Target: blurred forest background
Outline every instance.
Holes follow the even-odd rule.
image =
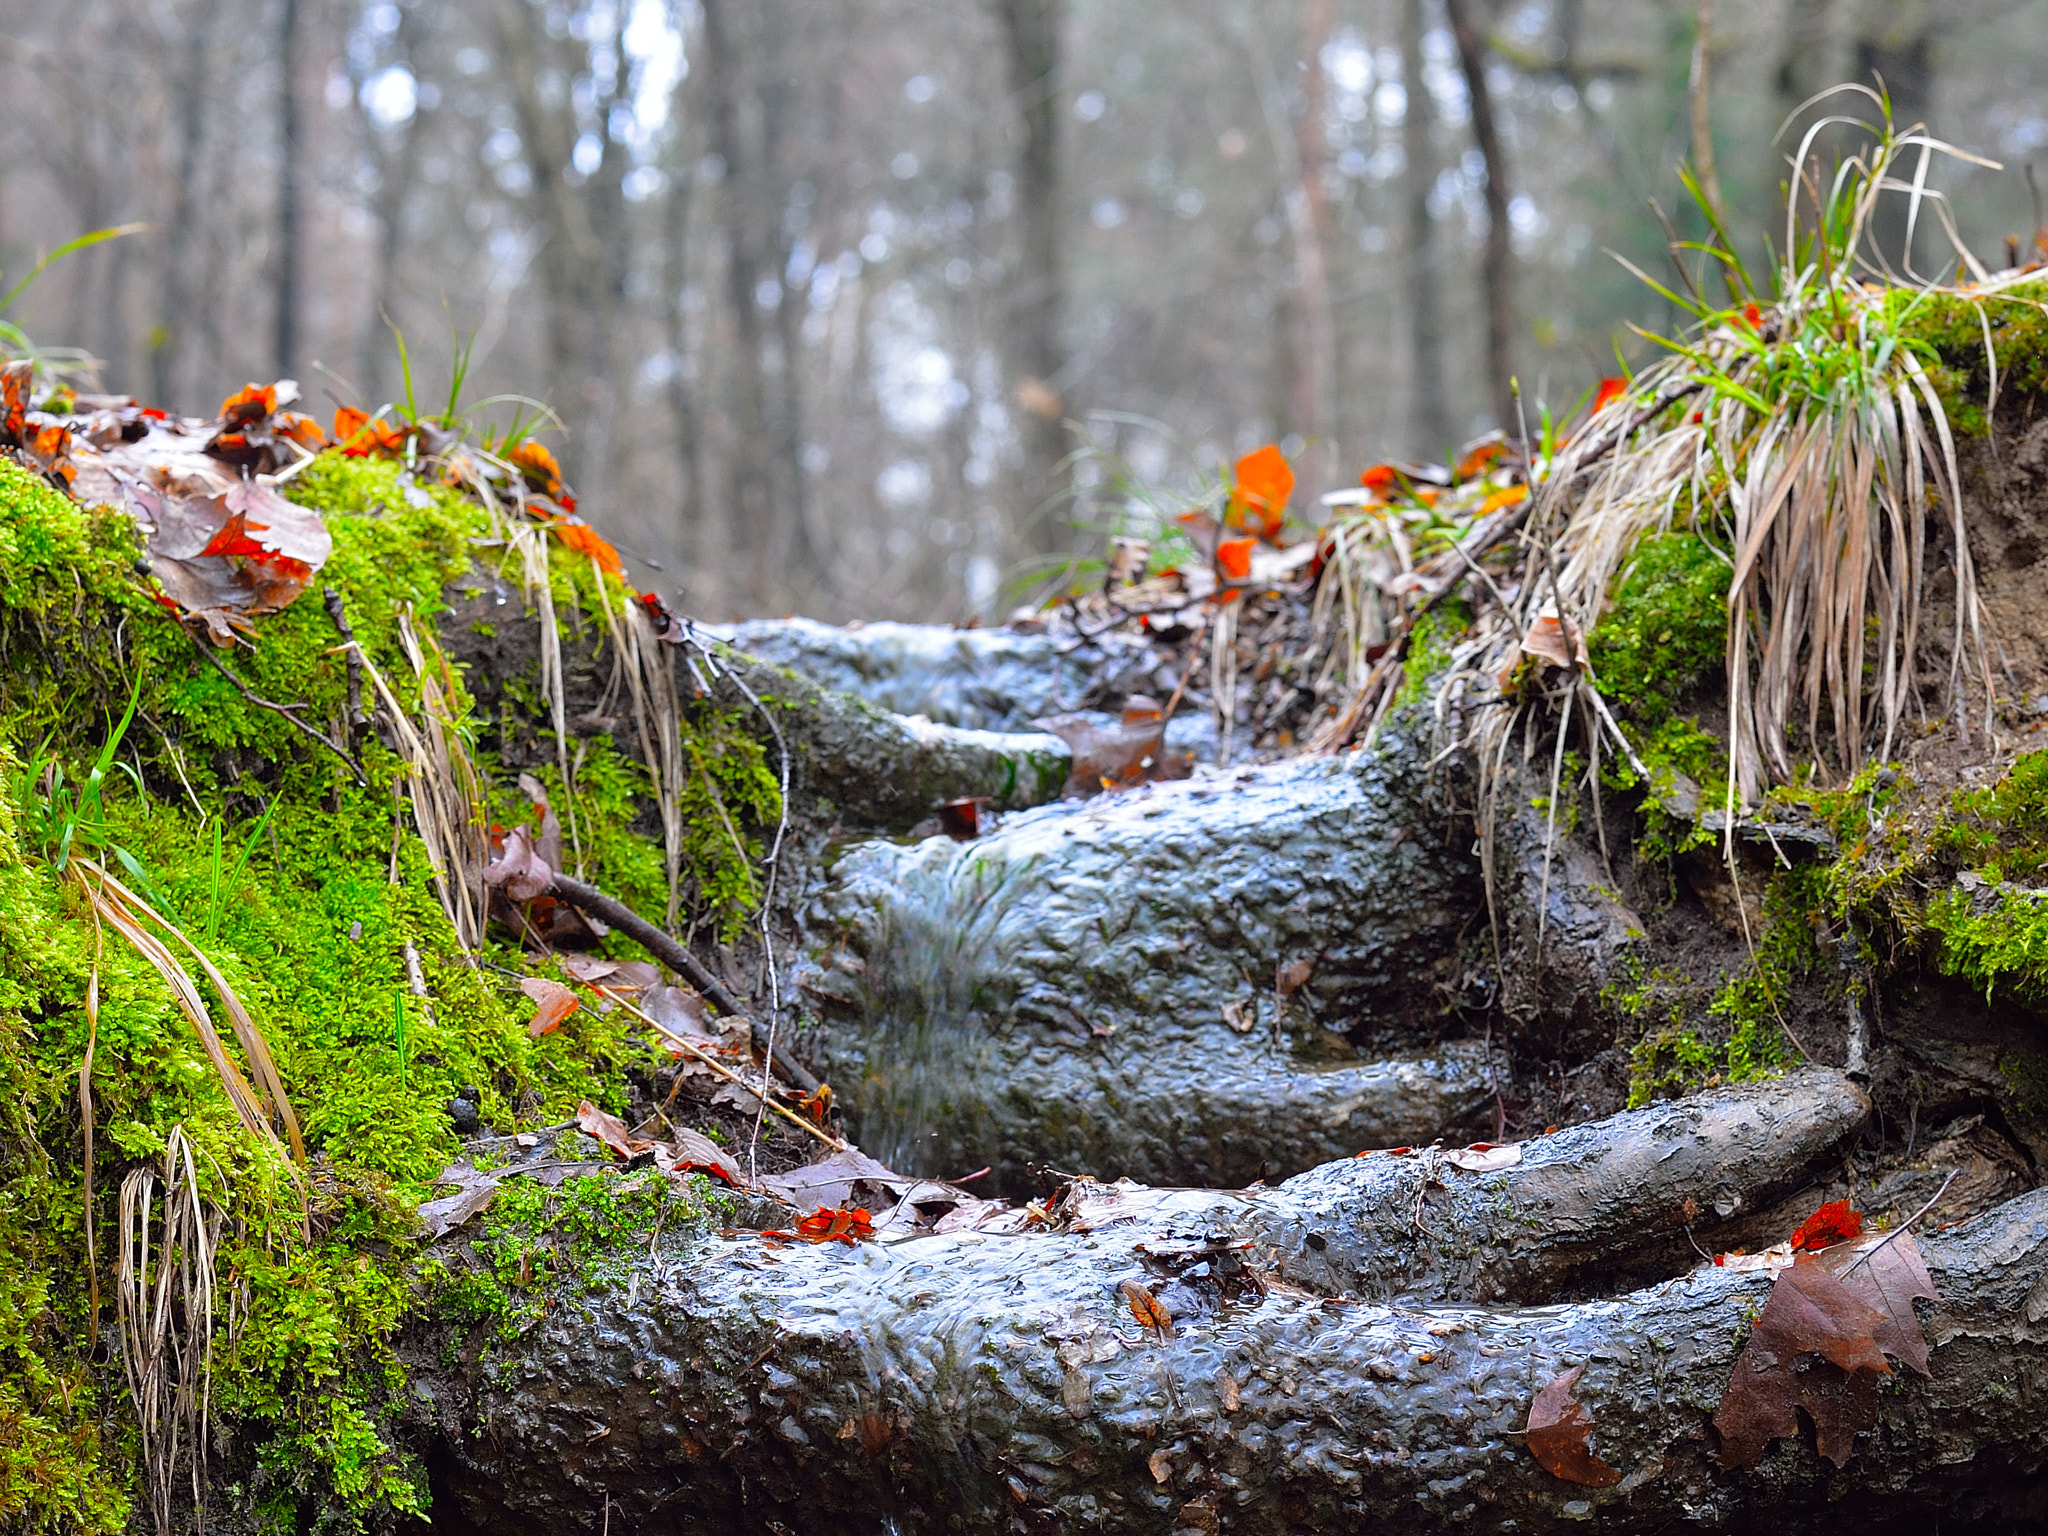
[[[1782,213],[1780,123],[1816,89],[1880,73],[1898,114],[2005,168],[1938,167],[1963,235],[1991,266],[2041,222],[2025,166],[2048,142],[2048,0],[953,0],[97,0],[20,9],[0,40],[0,261],[17,276],[40,251],[89,228],[145,220],[149,229],[60,263],[10,315],[41,341],[89,349],[105,387],[199,415],[244,381],[298,377],[313,408],[388,401],[404,389],[391,326],[404,330],[422,393],[445,393],[453,331],[476,338],[471,395],[514,390],[550,401],[566,429],[551,437],[586,507],[640,564],[636,575],[706,617],[803,611],[830,618],[998,616],[1031,562],[1147,512],[1259,442],[1282,441],[1303,477],[1301,506],[1384,455],[1434,458],[1498,419],[1506,372],[1554,410],[1647,349],[1626,327],[1674,324],[1663,301],[1604,252],[1674,280],[1657,206],[1693,238],[1677,168],[1708,144],[1731,224],[1754,258]],[[1953,270],[1938,231],[1917,245],[1922,264]],[[1702,70],[1711,82],[1712,137],[1695,113]]]

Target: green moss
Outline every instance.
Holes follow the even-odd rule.
[[[1414,705],[1430,696],[1434,679],[1449,666],[1455,646],[1469,631],[1473,617],[1469,607],[1461,598],[1451,597],[1439,603],[1420,618],[1410,632],[1408,648],[1402,660],[1403,681],[1395,699],[1396,708]]]
[[[1604,694],[1644,731],[1653,732],[1664,726],[1678,710],[1722,678],[1726,649],[1726,601],[1731,572],[1727,559],[1698,535],[1680,532],[1648,538],[1638,546],[1612,592],[1610,604],[1588,638],[1588,654]]]
[[[2008,401],[2048,389],[2048,282],[2034,281],[1983,297],[1901,291],[1892,301],[1898,308],[1901,334],[1923,356],[1953,430],[1960,435],[1981,436],[1988,432],[1991,375],[1995,363],[2001,400]]]
[[[358,744],[364,776],[236,689],[153,599],[132,568],[140,551],[126,515],[85,508],[0,460],[0,1123],[0,1529],[117,1532],[138,1519],[137,1436],[121,1376],[95,1355],[86,1253],[91,1226],[109,1327],[115,1190],[128,1169],[159,1158],[173,1126],[196,1146],[203,1197],[223,1215],[218,1293],[237,1297],[237,1328],[215,1339],[212,1409],[263,1476],[240,1493],[263,1522],[342,1528],[424,1510],[425,1477],[399,1450],[389,1424],[405,1377],[391,1344],[406,1317],[446,1304],[452,1281],[417,1258],[415,1205],[460,1146],[444,1106],[460,1086],[478,1086],[485,1118],[499,1128],[567,1119],[582,1098],[623,1109],[627,1075],[652,1059],[623,1014],[579,1010],[555,1033],[529,1040],[515,951],[463,955],[438,901],[423,849],[397,804],[404,766],[369,732]],[[335,548],[313,591],[256,624],[254,643],[216,654],[254,691],[340,738],[348,677],[320,588],[339,591],[356,636],[405,709],[419,706],[413,670],[398,637],[403,615],[429,640],[446,590],[495,547],[487,515],[451,489],[410,484],[400,465],[322,455],[293,482],[293,497],[324,512]],[[242,1129],[200,1044],[155,971],[113,933],[96,933],[81,891],[22,836],[23,756],[61,763],[70,783],[81,778],[140,677],[140,696],[93,840],[133,851],[153,900],[204,947],[261,1026],[306,1134],[311,1165],[302,1171]],[[728,714],[689,721],[683,882],[693,912],[728,933],[758,899],[746,864],[778,809],[762,751]],[[521,1294],[538,1307],[545,1283],[589,1283],[654,1224],[676,1225],[707,1208],[703,1191],[664,1195],[667,1180],[599,1179],[545,1201],[547,1263]],[[643,768],[602,739],[581,745],[576,804],[600,878],[659,913],[667,877]],[[98,1163],[92,1207],[84,1202],[78,1079],[89,1031],[84,1000],[95,973],[100,994],[92,1082]],[[588,625],[596,576],[565,568],[555,582],[564,628]],[[419,955],[432,1007],[410,997],[406,946]],[[452,678],[460,734],[472,731],[459,678]],[[516,1216],[523,1184],[515,1180],[500,1198]]]

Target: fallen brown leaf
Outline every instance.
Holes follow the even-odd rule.
[[[1527,1447],[1540,1464],[1561,1480],[1591,1487],[1609,1487],[1621,1481],[1621,1474],[1592,1451],[1589,1436],[1594,1426],[1590,1412],[1571,1395],[1585,1368],[1580,1365],[1552,1379],[1538,1393],[1531,1406],[1527,1429]]]

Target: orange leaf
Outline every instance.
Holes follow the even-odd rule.
[[[1453,476],[1460,481],[1472,478],[1490,467],[1507,452],[1504,434],[1495,432],[1473,444],[1457,464]]]
[[[1295,475],[1279,447],[1268,444],[1241,458],[1235,466],[1235,486],[1226,509],[1225,522],[1230,526],[1251,529],[1269,538],[1278,533],[1284,521],[1287,504],[1295,484]]]
[[[1607,405],[1627,392],[1628,382],[1625,378],[1611,377],[1602,379],[1595,396],[1589,414],[1596,414]]]
[[[1118,1289],[1135,1320],[1143,1327],[1154,1330],[1163,1336],[1170,1336],[1172,1331],[1172,1319],[1170,1311],[1141,1283],[1128,1279],[1120,1282]]]
[[[369,419],[367,413],[354,407],[342,405],[335,410],[332,423],[332,435],[337,444],[347,444],[361,431]]]
[[[806,1240],[817,1242],[838,1240],[850,1245],[857,1239],[872,1238],[872,1218],[865,1209],[825,1207],[803,1218],[796,1224],[796,1235]]]
[[[1218,566],[1227,578],[1235,580],[1249,579],[1252,552],[1257,542],[1253,537],[1222,540],[1216,545],[1216,560]]]
[[[552,497],[562,494],[563,481],[559,463],[548,447],[537,440],[529,439],[518,444],[507,456],[509,460],[537,490]]]
[[[565,546],[595,561],[605,573],[615,578],[623,579],[623,566],[615,548],[588,526],[581,523],[562,522],[550,525]]]
[[[1856,1238],[1862,1232],[1862,1215],[1845,1200],[1826,1202],[1796,1230],[1790,1241],[1793,1251],[1816,1251]]]
[[[1760,329],[1762,321],[1762,315],[1758,306],[1753,302],[1746,305],[1743,311],[1743,316],[1745,320],[1752,329]]]
[[[1540,1390],[1531,1406],[1526,1432],[1529,1451],[1553,1475],[1565,1481],[1591,1487],[1610,1487],[1621,1481],[1621,1473],[1592,1452],[1589,1435],[1594,1426],[1590,1412],[1570,1395],[1585,1367],[1580,1365],[1558,1376]]]
[[[1361,483],[1364,487],[1377,491],[1384,491],[1395,486],[1400,478],[1400,472],[1393,464],[1381,463],[1369,467],[1361,474]]]
[[[225,399],[219,414],[232,424],[243,424],[269,415],[277,408],[276,386],[261,386],[251,383]]]
[[[1528,498],[1529,490],[1526,483],[1505,488],[1491,493],[1483,502],[1479,512],[1481,516],[1489,515],[1502,508],[1516,505]]]

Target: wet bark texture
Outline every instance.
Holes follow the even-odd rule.
[[[1008,1189],[1029,1194],[1033,1164],[1168,1183],[1229,1185],[1293,1172],[1364,1147],[1430,1140],[1447,1129],[1481,1132],[1491,1117],[1490,1065],[1479,1041],[1439,1042],[1435,990],[1450,979],[1478,894],[1469,863],[1387,762],[1415,754],[1398,739],[1377,755],[1279,765],[1053,806],[1007,820],[975,842],[865,843],[845,851],[805,919],[809,960],[798,982],[824,1015],[806,1047],[852,1105],[861,1144],[897,1165],[936,1174],[993,1165]]]
[[[937,804],[964,797],[985,797],[996,811],[1040,805],[1057,797],[1070,771],[1071,754],[1063,741],[1040,732],[973,730],[909,719],[742,654],[730,653],[721,663],[725,676],[708,679],[715,702],[747,711],[747,724],[773,752],[779,744],[754,701],[770,712],[791,752],[791,814],[806,821],[891,833],[903,833],[931,817]],[[507,768],[531,767],[551,760],[523,706],[539,674],[539,632],[533,613],[518,610],[516,590],[483,573],[470,591],[450,593],[452,606],[441,622],[441,642],[451,658],[463,665],[479,718],[507,722],[496,745]],[[593,637],[583,643],[564,642],[563,655],[567,718],[586,729],[602,699],[612,663]],[[690,696],[686,668],[677,675]]]
[[[1525,784],[1505,792],[1490,920],[1471,834],[1421,745],[1393,729],[1376,751],[1241,770],[1006,815],[973,842],[890,840],[952,795],[984,793],[1011,807],[1055,794],[1068,760],[1054,738],[980,731],[1039,701],[1112,704],[1143,656],[1082,659],[1024,636],[816,636],[785,625],[766,637],[812,677],[730,654],[718,701],[745,706],[736,678],[775,711],[797,766],[792,809],[831,834],[809,840],[794,984],[811,1018],[796,1049],[833,1081],[862,1144],[905,1170],[957,1174],[986,1163],[1013,1193],[1039,1192],[1047,1165],[1069,1180],[1044,1229],[1020,1236],[961,1230],[885,1244],[771,1246],[753,1231],[671,1233],[634,1260],[623,1288],[557,1291],[534,1328],[511,1343],[421,1329],[413,1432],[436,1480],[436,1525],[498,1533],[727,1530],[1238,1532],[1751,1528],[2022,1528],[2048,1514],[2038,1475],[2048,1451],[2048,1191],[2032,1190],[1922,1242],[1943,1299],[1923,1304],[1934,1374],[1885,1384],[1878,1425],[1837,1472],[1805,1440],[1779,1442],[1754,1470],[1721,1470],[1708,1424],[1771,1280],[1699,1263],[1700,1253],[1782,1238],[1867,1131],[1864,1080],[1826,1067],[1573,1126],[1524,1143],[1514,1165],[1475,1173],[1427,1144],[1485,1134],[1505,1063],[1492,1036],[1440,1039],[1498,922],[1498,1009],[1515,1049],[1561,1064],[1600,1048],[1606,990],[1643,934],[1584,830],[1554,844]],[[1536,1391],[1575,1367],[1597,1454],[1624,1474],[1605,1490],[1558,1481],[1518,1438]],[[502,625],[487,592],[443,628],[488,716],[534,668],[533,625]],[[595,706],[606,662],[580,651],[568,659],[571,718]],[[1224,1189],[1102,1183],[1120,1173],[1181,1186],[1241,1184],[1313,1167],[1275,1187]],[[460,1232],[441,1241],[451,1265],[470,1263]],[[1424,1147],[1354,1158],[1362,1145]],[[2033,1181],[2015,1174],[1980,1205]]]
[[[1639,1267],[1663,1241],[1639,1202],[1710,1201],[1728,1179],[1752,1191],[1791,1181],[1861,1121],[1860,1094],[1838,1078],[1816,1078],[1641,1112],[1544,1139],[1520,1168],[1492,1175],[1439,1170],[1442,1186],[1418,1190],[1413,1160],[1374,1159],[1253,1193],[1119,1193],[1127,1216],[1058,1235],[921,1237],[893,1246],[766,1248],[752,1235],[678,1239],[640,1264],[628,1290],[562,1298],[530,1336],[438,1380],[421,1404],[441,1425],[437,1523],[497,1533],[772,1529],[1168,1532],[1566,1530],[1589,1518],[1616,1532],[1684,1525],[1896,1529],[1938,1513],[1950,1522],[2038,1516],[2048,1352],[2048,1191],[2035,1191],[1923,1244],[1943,1300],[1920,1309],[1932,1345],[1932,1380],[1902,1377],[1846,1472],[1834,1472],[1806,1446],[1781,1441],[1754,1471],[1721,1471],[1706,1429],[1770,1277],[1700,1266],[1630,1293],[1538,1306],[1562,1277]],[[1535,1464],[1517,1437],[1537,1389],[1576,1366],[1597,1452],[1625,1476],[1606,1490],[1563,1483]],[[1427,1227],[1442,1266],[1417,1276],[1380,1264],[1380,1230]],[[1318,1223],[1359,1283],[1319,1286],[1287,1239]],[[1137,1325],[1124,1286],[1142,1285],[1173,1313],[1167,1332]],[[1525,1236],[1496,1250],[1480,1234],[1519,1222]],[[1341,1229],[1332,1220],[1362,1206],[1379,1220]]]

